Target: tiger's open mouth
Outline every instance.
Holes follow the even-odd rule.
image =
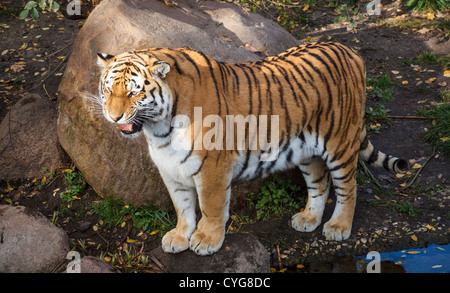
[[[125,124],[118,124],[118,125],[117,129],[121,130],[122,133],[128,135],[130,135],[141,131],[143,126],[143,123],[136,121],[132,121],[131,123]]]

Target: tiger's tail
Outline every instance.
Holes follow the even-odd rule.
[[[361,160],[366,161],[369,166],[382,167],[391,172],[398,173],[405,173],[408,169],[408,163],[406,160],[395,157],[384,153],[375,149],[370,141],[367,137],[365,127],[361,134],[361,142],[359,154]]]

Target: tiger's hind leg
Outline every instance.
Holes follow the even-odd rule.
[[[303,212],[300,212],[294,215],[291,220],[292,226],[295,230],[303,232],[310,232],[315,230],[320,225],[325,206],[328,196],[330,188],[330,173],[323,160],[318,157],[314,157],[308,162],[301,163],[299,167],[302,172],[306,182],[308,190],[308,200],[305,208]]]
[[[323,235],[329,240],[335,240],[339,241],[347,239],[350,235],[351,231],[356,201],[356,193],[357,191],[356,178],[358,154],[357,152],[345,161],[341,162],[335,162],[334,167],[329,166],[330,171],[336,195],[336,203],[334,211],[329,221],[324,224],[323,231]]]

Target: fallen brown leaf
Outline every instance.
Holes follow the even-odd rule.
[[[231,39],[231,38],[224,35],[220,35],[219,38],[222,38],[220,39],[230,42],[234,41]]]
[[[433,78],[430,78],[424,82],[427,84],[430,84],[436,80],[438,78],[434,77],[431,77]]]
[[[19,72],[24,70],[25,66],[25,64],[14,64],[10,66],[10,68],[14,73]]]

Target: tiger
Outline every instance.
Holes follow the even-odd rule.
[[[232,183],[246,181],[296,167],[300,169],[306,183],[308,198],[305,208],[291,217],[290,222],[295,231],[312,232],[321,224],[325,206],[332,184],[336,195],[335,206],[331,218],[323,224],[322,233],[327,240],[342,241],[350,237],[357,193],[356,179],[358,159],[365,161],[369,166],[382,167],[391,172],[404,173],[408,168],[407,161],[376,150],[368,138],[364,122],[366,82],[365,62],[353,49],[336,42],[307,43],[291,48],[281,54],[250,62],[238,63],[219,62],[202,52],[186,47],[173,49],[165,48],[140,49],[115,55],[97,52],[98,65],[101,72],[98,97],[104,117],[126,137],[137,137],[143,132],[147,142],[150,156],[159,171],[173,203],[177,219],[176,227],[163,236],[161,245],[164,252],[175,253],[190,249],[199,255],[209,255],[219,251],[225,238],[225,228],[228,220]],[[237,123],[225,127],[223,121],[230,117],[256,117],[256,126],[265,124],[270,133],[274,132],[278,135],[270,140],[276,143],[267,143],[269,135],[262,135],[264,143],[254,145],[252,137],[260,135],[258,127],[250,127],[252,119],[243,119],[244,137],[225,138],[225,131],[239,131]],[[197,200],[201,214],[197,223],[196,207]],[[227,148],[214,147],[220,142],[226,143]],[[217,118],[205,123],[208,116]]]

